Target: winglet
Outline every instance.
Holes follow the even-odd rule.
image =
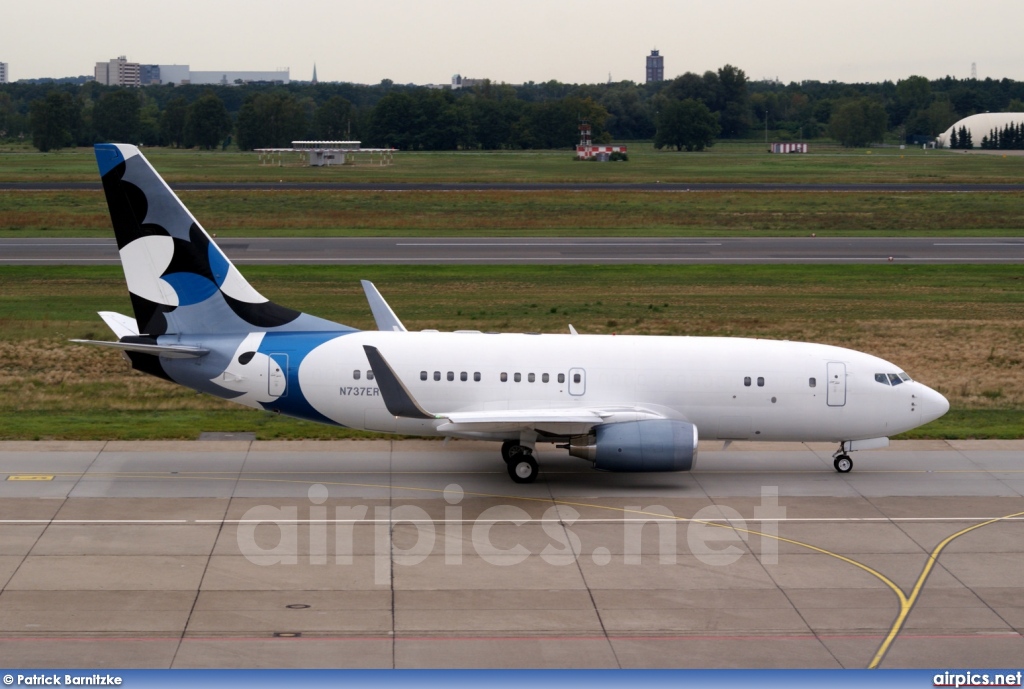
[[[421,419],[434,419],[438,417],[424,410],[415,400],[401,381],[393,371],[376,347],[365,345],[363,347],[388,411],[393,415],[397,417]]]
[[[406,332],[407,330],[376,288],[373,283],[367,280],[361,280],[361,284],[363,288],[371,310],[379,331],[385,331]]]

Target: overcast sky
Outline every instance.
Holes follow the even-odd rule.
[[[91,75],[95,63],[125,54],[130,61],[151,64],[189,64],[193,70],[268,70],[291,68],[291,79],[310,80],[315,61],[320,80],[377,83],[386,77],[398,83],[448,83],[453,73],[511,83],[554,79],[572,84],[644,79],[645,56],[656,47],[665,58],[665,78],[734,64],[754,79],[874,82],[912,76],[969,78],[973,61],[979,77],[1024,79],[1024,0],[772,0],[422,0],[173,0],[120,3],[109,0],[8,0],[0,9],[0,61],[9,63],[10,79]]]

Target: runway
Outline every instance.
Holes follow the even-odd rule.
[[[509,264],[532,265],[583,264],[766,264],[770,263],[837,264],[898,262],[903,264],[1016,263],[1024,262],[1024,238],[826,237],[638,238],[630,237],[574,238],[556,237],[450,238],[352,237],[269,237],[261,238],[219,238],[219,247],[237,264],[283,265],[306,264],[358,265],[369,264],[440,265],[451,264]],[[112,239],[0,239],[0,265],[111,265],[119,263],[116,242]]]
[[[216,442],[0,442],[0,663],[8,667],[632,667],[1018,667],[1024,650],[1024,441],[902,441],[883,451],[856,452],[853,473],[838,475],[831,467],[831,445],[703,443],[696,470],[686,474],[614,474],[595,472],[559,451],[540,453],[541,476],[534,485],[513,485],[491,444],[415,441],[263,442],[227,440]]]

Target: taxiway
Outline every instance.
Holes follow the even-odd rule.
[[[540,454],[542,473],[535,485],[513,485],[491,444],[416,441],[226,442],[0,442],[0,664],[9,667],[865,667],[1013,667],[1024,655],[1024,441],[904,441],[882,451],[856,453],[854,472],[840,476],[831,468],[831,445],[703,444],[696,471],[685,474],[601,474],[557,451]]]

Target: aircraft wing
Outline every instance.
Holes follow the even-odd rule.
[[[554,423],[597,424],[602,423],[605,417],[598,411],[587,409],[548,409],[498,410],[453,412],[436,415],[445,418],[454,424],[530,423]]]
[[[666,418],[656,411],[636,407],[594,408],[545,408],[439,412],[431,412],[421,406],[394,372],[376,347],[363,345],[388,412],[397,417],[442,420],[448,422],[439,426],[437,430],[473,430],[477,431],[496,430],[507,430],[511,428],[531,428],[564,429],[566,425],[590,427],[604,423],[660,418]]]

